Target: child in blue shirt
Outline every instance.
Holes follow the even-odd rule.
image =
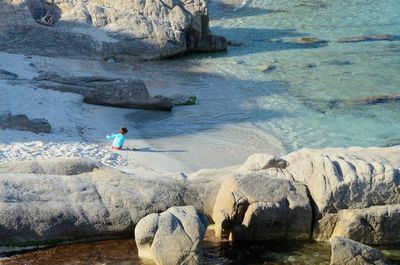
[[[117,150],[121,150],[124,142],[126,138],[125,136],[128,132],[127,128],[123,127],[119,129],[119,134],[106,135],[106,138],[109,139],[114,139],[112,145],[112,149]]]

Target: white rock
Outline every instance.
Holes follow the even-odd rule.
[[[187,206],[183,207],[172,207],[160,214],[153,213],[140,220],[135,229],[135,240],[138,248],[139,256],[144,258],[153,259],[159,265],[201,264],[203,255],[201,246],[201,242],[204,236],[207,226],[207,221],[204,215],[200,213],[192,206]]]
[[[294,179],[307,185],[321,215],[328,213],[334,213],[342,209],[346,209],[363,208],[375,205],[396,204],[400,204],[400,173],[398,169],[400,166],[400,148],[354,148],[344,149],[337,148],[335,149],[322,149],[318,150],[306,149],[291,153],[283,157],[288,163],[287,172],[291,174]]]

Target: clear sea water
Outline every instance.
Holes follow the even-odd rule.
[[[195,161],[200,161],[198,167],[219,167],[242,162],[249,155],[256,152],[285,153],[305,147],[318,148],[324,147],[377,146],[400,144],[400,102],[364,105],[350,102],[373,96],[400,95],[400,0],[379,1],[373,0],[279,0],[215,0],[210,2],[211,32],[228,38],[234,45],[230,46],[227,52],[211,54],[197,54],[157,64],[158,71],[148,76],[147,84],[155,92],[166,94],[180,93],[197,95],[200,104],[192,107],[179,107],[170,116],[134,115],[137,128],[156,145],[162,146],[168,137],[180,137],[180,148],[199,153],[220,153],[231,160],[214,158],[210,161],[195,156]],[[342,38],[370,35],[371,34],[392,34],[395,40],[370,41],[343,43],[337,41]],[[296,44],[296,38],[316,38],[326,42],[318,44]],[[185,154],[178,155],[177,159],[184,159]]]
[[[207,60],[207,64],[214,65],[217,71],[242,81],[250,87],[239,84],[237,88],[245,93],[252,89],[262,91],[252,98],[251,104],[262,118],[253,121],[261,130],[272,132],[290,150],[306,147],[351,146],[383,146],[387,141],[400,138],[400,103],[394,103],[359,106],[344,103],[332,108],[332,102],[346,102],[372,96],[400,94],[400,1],[396,0],[381,1],[371,0],[295,0],[282,0],[278,1],[266,0],[247,0],[240,5],[240,1],[227,1],[225,5],[220,1],[214,1],[210,11],[215,10],[212,31],[243,45],[230,48],[227,54]],[[338,43],[339,38],[371,34],[391,34],[396,37],[395,41],[375,41],[352,43]],[[325,45],[298,45],[291,43],[295,38],[310,37],[328,41]],[[273,65],[273,70],[262,72],[269,65]]]

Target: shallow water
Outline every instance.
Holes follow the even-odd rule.
[[[226,37],[234,43],[225,53],[193,55],[167,62],[147,79],[147,84],[156,93],[171,94],[176,92],[196,95],[200,99],[196,107],[179,107],[171,116],[156,120],[143,119],[136,125],[148,139],[164,139],[183,135],[183,146],[195,142],[207,147],[207,139],[213,139],[209,149],[216,152],[225,145],[231,145],[234,152],[243,155],[233,154],[228,164],[241,162],[251,153],[264,151],[283,153],[305,147],[372,146],[399,144],[400,116],[400,102],[376,104],[353,104],[364,97],[400,94],[400,0],[381,1],[363,0],[348,1],[342,0],[295,1],[249,0],[245,1],[229,0],[215,0],[210,3],[211,31]],[[370,41],[343,43],[338,42],[341,38],[367,35],[371,34],[391,34],[394,40]],[[325,41],[315,44],[297,44],[296,39],[303,37],[314,38]],[[203,159],[203,167],[216,164]],[[200,135],[192,141],[185,138]],[[205,130],[210,135],[203,135]]]
[[[301,241],[266,243],[251,243],[233,244],[230,242],[217,242],[214,238],[206,237],[203,243],[204,257],[203,264],[208,265],[260,265],[264,264],[275,265],[294,264],[311,265],[328,265],[330,262],[330,247],[327,243],[305,242]],[[153,261],[146,259],[139,259],[137,249],[134,239],[121,239],[119,240],[107,240],[89,243],[83,243],[58,246],[14,255],[8,258],[0,259],[0,264],[5,265],[44,265],[79,265],[84,264],[101,265],[154,265]],[[393,265],[400,264],[399,249],[397,245],[397,249],[386,247],[381,248],[389,263]]]

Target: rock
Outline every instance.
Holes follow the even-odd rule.
[[[16,74],[3,69],[0,69],[0,79],[17,79],[18,77],[18,75]]]
[[[400,148],[351,148],[347,149],[334,148],[318,150],[305,149],[289,154],[281,158],[288,162],[288,167],[285,169],[292,175],[293,179],[307,185],[312,197],[316,204],[318,212],[319,218],[327,213],[335,213],[343,209],[365,208],[373,205],[400,204],[400,173],[398,169],[400,166]]]
[[[337,42],[342,43],[352,43],[356,42],[373,41],[384,41],[382,40],[391,41],[395,40],[398,38],[396,36],[389,34],[372,34],[370,35],[361,36],[347,37],[341,38],[337,40]]]
[[[54,73],[44,73],[33,79],[38,82],[38,86],[44,89],[47,89],[80,94],[84,97],[83,101],[89,104],[102,105],[115,107],[139,109],[151,109],[169,111],[174,107],[172,100],[162,96],[151,97],[144,82],[138,79],[114,79],[95,76],[79,77],[70,76],[68,77],[61,77]]]
[[[51,133],[51,126],[46,119],[30,119],[24,114],[13,115],[9,112],[0,115],[0,129],[7,129],[25,131],[29,131],[35,133]]]
[[[64,0],[57,0],[50,2],[38,0],[5,0],[0,2],[0,49],[7,52],[31,54],[50,56],[63,56],[79,58],[86,57],[109,58],[113,57],[118,60],[125,59],[154,59],[165,58],[193,51],[215,51],[226,50],[227,42],[225,38],[212,35],[208,26],[208,8],[205,0],[184,0],[164,1],[160,0],[148,1],[109,1],[105,0],[91,1],[78,0],[74,1]],[[38,24],[37,21],[42,21],[48,12],[53,16],[49,27]]]
[[[225,179],[218,193],[214,208],[212,217],[215,223],[215,231],[217,237],[230,238],[233,240],[280,240],[297,238],[298,239],[306,239],[310,238],[312,218],[312,209],[307,194],[307,190],[305,186],[299,183],[284,179],[283,173],[274,169],[264,170]]]
[[[383,244],[395,244],[400,242],[400,205],[386,205],[382,206],[374,206],[362,209],[350,209],[342,210],[333,217],[323,218],[321,223],[330,224],[329,230],[324,224],[318,229],[325,233],[324,235],[320,235],[318,239],[327,239],[332,236],[337,236],[351,239],[364,244],[370,244],[374,245]]]
[[[341,265],[345,264],[350,265],[382,265],[387,264],[384,257],[378,250],[368,246],[362,244],[352,240],[339,237],[334,237],[330,240],[331,248],[331,265]]]
[[[238,47],[243,45],[243,43],[233,40],[228,40],[228,44],[229,46]]]
[[[190,96],[177,94],[175,95],[169,96],[169,99],[171,99],[175,106],[179,106],[194,105],[196,104],[197,98],[196,96]]]
[[[287,167],[287,161],[284,160],[273,155],[270,155],[265,153],[261,153],[259,154],[255,154],[251,155],[241,167],[239,172],[257,171],[265,169],[274,168],[278,168],[283,169]]]
[[[66,158],[61,160],[56,158],[52,158],[48,159],[43,159],[31,160],[16,162],[9,162],[0,164],[0,173],[7,173],[28,174],[32,173],[35,174],[58,175],[64,175],[68,176],[72,175],[76,175],[89,172],[94,172],[92,171],[101,167],[101,165],[97,162],[80,158]]]
[[[326,40],[322,40],[317,38],[311,37],[300,37],[302,38],[295,39],[295,41],[294,42],[298,44],[326,44],[327,42]]]
[[[88,96],[84,97],[84,102],[90,104],[109,106],[116,107],[124,108],[141,109],[147,109],[167,111],[171,111],[174,106],[173,102],[169,99],[163,96],[158,95],[152,98],[138,98],[133,96],[136,91],[132,92],[132,86],[124,90],[121,88],[117,91],[104,90],[93,95]]]
[[[261,71],[264,73],[268,73],[273,71],[276,70],[277,66],[275,65],[269,65],[263,70]]]
[[[135,229],[135,239],[140,257],[152,259],[159,265],[171,265],[180,264],[184,265],[195,264],[202,264],[203,253],[201,245],[208,223],[206,217],[200,213],[192,206],[187,206],[183,207],[172,207],[160,214],[154,213],[147,216],[140,220]]]
[[[144,178],[124,173],[104,166],[98,169],[92,166],[88,167],[92,162],[72,161],[59,158],[47,164],[43,162],[37,162],[44,170],[38,170],[32,162],[31,173],[29,171],[29,163],[25,162],[18,166],[18,162],[1,165],[2,170],[11,169],[6,173],[0,173],[0,211],[2,218],[0,218],[0,246],[10,246],[53,244],[73,240],[84,240],[132,236],[135,226],[141,218],[151,213],[164,211],[170,207],[184,205],[191,203],[186,197],[186,192],[193,193],[183,182],[176,181],[168,177],[148,177]],[[39,171],[52,174],[61,173],[79,173],[79,171],[89,171],[76,175],[50,175],[42,173],[32,174]],[[69,165],[69,168],[62,165]]]
[[[386,103],[399,102],[400,102],[400,94],[394,94],[392,95],[373,96],[362,98],[362,99],[349,102],[345,102],[348,104],[355,105],[369,105]]]

